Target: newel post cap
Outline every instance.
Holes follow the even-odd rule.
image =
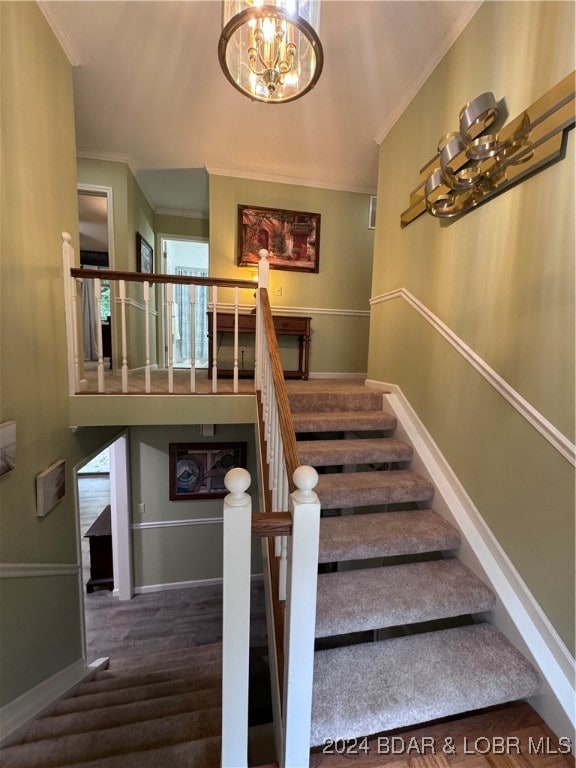
[[[65,231],[62,231],[61,236],[63,241],[69,244],[70,244],[72,239],[71,234]]]
[[[227,506],[243,506],[250,500],[250,496],[246,492],[251,483],[251,478],[250,474],[246,469],[237,467],[228,471],[224,479],[224,484],[229,492],[225,499]]]
[[[259,250],[258,255],[260,259],[267,259],[269,255],[269,253],[267,249],[262,248],[262,249]]]
[[[293,481],[297,488],[293,495],[296,500],[303,503],[308,502],[317,502],[318,498],[314,490],[318,482],[318,473],[312,466],[303,465],[296,468],[293,474]]]

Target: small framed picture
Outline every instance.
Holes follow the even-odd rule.
[[[173,443],[169,444],[169,497],[171,501],[222,498],[228,493],[224,484],[224,477],[229,470],[235,467],[245,467],[247,444],[242,442],[232,443],[203,443],[193,444]]]
[[[36,492],[37,516],[41,517],[47,515],[58,503],[65,495],[65,460],[58,460],[36,476]]]
[[[153,248],[144,238],[139,232],[136,232],[136,271],[144,273],[152,273],[154,265],[153,258]]]
[[[16,455],[16,421],[9,421],[0,425],[0,477],[8,473],[15,467]]]
[[[238,205],[238,244],[237,265],[253,267],[259,263],[258,252],[264,248],[269,252],[268,261],[271,269],[278,269],[302,272],[319,273],[320,214],[277,209]]]

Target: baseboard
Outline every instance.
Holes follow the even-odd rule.
[[[357,373],[335,372],[310,372],[309,375],[309,379],[351,379],[364,381],[366,378],[366,373]]]
[[[199,587],[203,587],[217,585],[222,585],[223,581],[222,577],[215,577],[217,578],[204,579],[160,584],[146,585],[134,587],[134,594],[145,594],[172,590]],[[251,581],[255,582],[263,580],[263,573],[251,574]]]
[[[109,662],[109,658],[101,658],[88,665],[84,660],[80,660],[62,670],[13,701],[5,705],[0,711],[0,746],[5,747],[17,741],[20,735],[32,720],[43,715],[59,700],[68,694],[80,684],[89,680],[101,669],[106,668]]]
[[[574,715],[576,664],[570,653],[513,564],[504,551],[399,386],[368,379],[367,386],[385,392],[385,407],[393,411],[398,420],[397,436],[411,442],[415,453],[412,467],[436,485],[434,508],[458,527],[463,537],[459,558],[493,588],[498,598],[498,606],[489,619],[538,667],[545,682],[543,693],[530,702],[557,735],[573,739],[575,726]]]

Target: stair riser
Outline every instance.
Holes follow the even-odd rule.
[[[139,751],[218,735],[220,731],[221,710],[212,709],[190,714],[180,715],[93,732],[61,737],[53,740],[45,740],[7,748],[3,753],[3,768],[21,768],[27,764],[34,768],[50,768],[64,764],[107,757],[133,751]]]
[[[45,717],[35,721],[26,735],[25,742],[32,742],[64,735],[76,734],[140,722],[144,722],[157,718],[197,711],[204,709],[221,707],[221,689],[209,689],[209,690],[177,695],[139,702],[131,702],[125,705],[57,716]]]

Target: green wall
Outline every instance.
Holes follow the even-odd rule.
[[[70,231],[77,248],[78,241],[75,148],[71,68],[35,2],[1,2],[0,6],[2,131],[0,303],[0,421],[17,421],[17,467],[0,479],[0,555],[3,563],[36,564],[77,564],[77,541],[72,468],[117,430],[88,428],[73,435],[68,426],[68,385],[63,290],[61,231]],[[76,576],[1,579],[0,664],[0,706],[10,701],[78,659],[82,656],[79,615],[80,585]],[[45,518],[36,517],[35,476],[57,459],[66,460],[66,496]]]
[[[247,445],[247,468],[253,478],[252,487],[254,509],[256,512],[258,501],[254,424],[216,424],[214,437],[207,438],[201,437],[198,423],[179,426],[146,426],[130,428],[130,451],[132,520],[135,525],[170,521],[183,523],[167,527],[137,528],[133,530],[134,562],[134,583],[136,587],[179,582],[198,581],[222,577],[222,526],[220,522],[189,525],[185,521],[222,517],[223,500],[171,501],[169,497],[169,443],[192,443],[197,444],[243,442]],[[262,572],[258,546],[253,546],[253,572]],[[146,505],[144,515],[140,511],[140,504]]]
[[[235,265],[237,244],[237,208],[239,204],[313,212],[321,214],[319,274],[303,274],[282,270],[270,270],[270,297],[272,306],[280,315],[282,307],[299,308],[301,313],[313,316],[310,367],[311,372],[336,372],[361,373],[366,371],[368,332],[368,318],[356,315],[324,314],[316,310],[333,309],[367,312],[372,264],[373,230],[368,229],[369,195],[313,188],[301,186],[210,175],[210,271],[213,276],[251,279],[256,270]],[[242,292],[241,301],[246,303],[253,298]],[[281,288],[282,296],[276,295]]]
[[[157,233],[164,235],[169,235],[194,238],[199,238],[208,239],[209,235],[209,219],[200,219],[198,218],[155,213],[155,229]]]
[[[574,3],[538,2],[485,2],[381,145],[372,297],[403,287],[410,291],[568,438],[574,437],[574,134],[568,134],[565,158],[448,226],[426,214],[401,230],[400,213],[408,207],[409,193],[418,184],[418,171],[433,155],[439,138],[458,127],[458,114],[463,105],[484,91],[493,91],[497,100],[504,99],[510,119],[515,117],[574,69]],[[571,465],[492,388],[415,310],[400,298],[373,305],[370,329],[369,378],[399,384],[452,466],[505,551],[569,648],[574,649],[574,478]]]

